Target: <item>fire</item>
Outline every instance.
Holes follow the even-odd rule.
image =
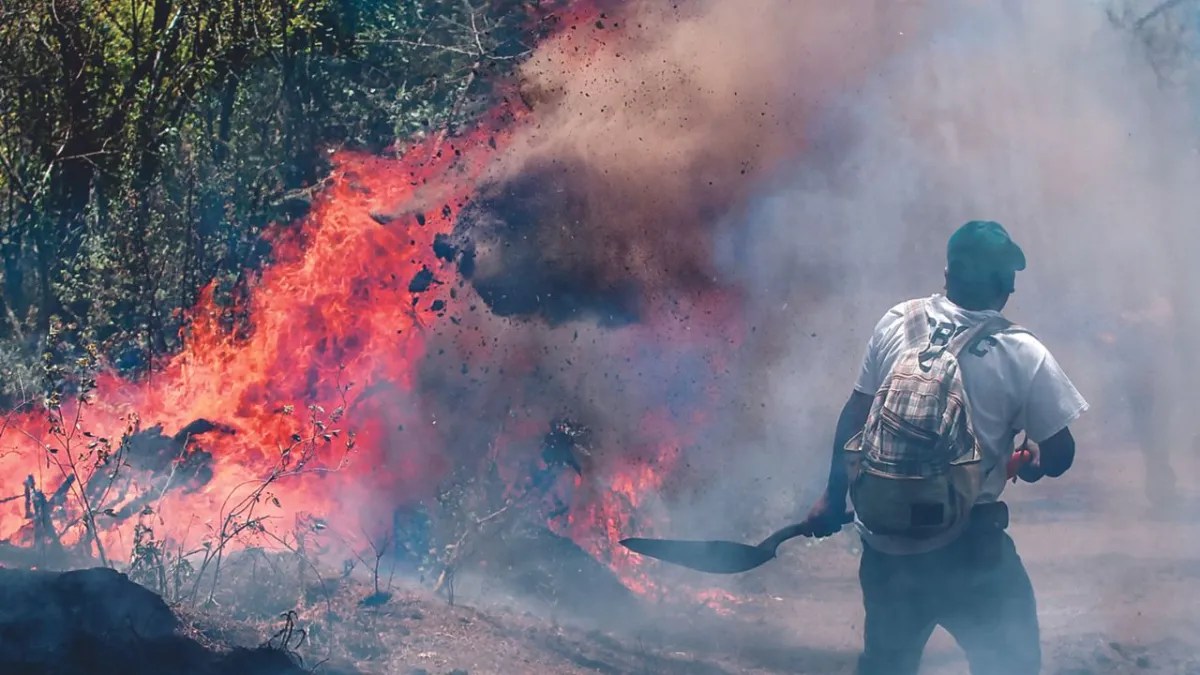
[[[449,234],[480,181],[514,136],[536,122],[536,114],[505,102],[475,129],[460,136],[435,135],[411,146],[398,158],[338,152],[331,175],[315,194],[311,211],[301,224],[271,233],[272,263],[259,272],[241,306],[223,306],[214,287],[205,288],[183,334],[184,348],[136,382],[103,373],[84,403],[69,400],[51,412],[39,406],[9,413],[0,425],[0,481],[12,494],[0,503],[0,541],[29,547],[50,540],[88,554],[122,561],[149,526],[154,536],[190,552],[251,534],[261,546],[287,545],[297,528],[330,529],[352,547],[365,534],[390,525],[388,509],[428,499],[453,467],[436,431],[455,420],[438,419],[422,404],[418,368],[429,349],[429,332],[453,318],[453,304],[481,304],[452,265],[435,253],[437,236]],[[616,543],[630,534],[651,535],[665,514],[646,497],[660,492],[706,424],[703,411],[714,401],[721,356],[738,337],[727,322],[729,298],[711,298],[710,324],[686,333],[656,321],[620,329],[630,351],[650,349],[652,359],[702,355],[711,371],[690,405],[663,404],[646,412],[624,436],[636,444],[564,480],[571,481],[565,517],[547,515],[550,526],[614,569],[629,588],[640,593],[656,592],[645,562]],[[533,416],[510,428],[495,444],[496,452],[526,444],[553,421]],[[699,598],[712,606],[730,600],[713,593]],[[248,316],[249,331],[230,330]]]
[[[169,538],[183,540],[198,530],[215,530],[232,505],[274,476],[263,496],[266,519],[290,523],[301,514],[334,514],[362,506],[344,499],[394,491],[421,497],[445,470],[435,453],[420,453],[422,425],[411,419],[388,419],[388,425],[411,423],[412,446],[401,456],[392,456],[383,422],[362,414],[371,408],[371,388],[385,386],[411,392],[415,365],[424,355],[423,329],[438,318],[448,290],[437,284],[420,293],[409,292],[410,283],[422,270],[440,267],[432,248],[435,235],[447,231],[498,137],[495,130],[484,129],[438,148],[436,139],[411,149],[401,161],[343,153],[335,158],[336,168],[297,235],[274,237],[276,263],[262,272],[246,310],[254,323],[251,335],[237,340],[223,326],[230,311],[217,305],[211,288],[205,290],[185,336],[187,346],[143,382],[126,382],[112,375],[101,375],[92,404],[64,406],[58,425],[41,413],[11,414],[3,438],[0,478],[15,487],[29,474],[46,494],[73,476],[76,483],[120,471],[118,450],[106,461],[95,438],[112,447],[128,432],[140,429],[139,419],[163,426],[169,436],[198,418],[221,422],[223,433],[198,435],[187,441],[212,455],[212,480],[193,492],[161,490],[156,529]],[[98,516],[102,542],[112,551],[129,550],[133,522],[107,524]],[[22,503],[13,499],[0,511],[0,531],[7,540],[28,528]],[[83,533],[77,527],[63,538],[66,544],[77,542]],[[347,411],[355,412],[355,429],[345,427]],[[355,470],[340,471],[349,462]]]
[[[646,560],[619,546],[618,541],[637,528],[635,519],[642,504],[643,496],[658,491],[680,457],[681,443],[686,440],[685,436],[666,436],[675,440],[652,448],[635,462],[626,462],[614,467],[609,479],[597,495],[583,488],[575,494],[579,495],[576,506],[567,517],[566,533],[594,557],[607,562],[618,571],[628,587],[638,593],[647,594],[656,589],[644,568]],[[663,411],[653,411],[642,420],[642,429],[666,426],[673,426]],[[575,480],[577,487],[584,488],[582,477]],[[600,537],[594,536],[595,529],[599,529]]]

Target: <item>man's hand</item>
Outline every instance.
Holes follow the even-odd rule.
[[[808,526],[808,535],[819,538],[830,536],[840,531],[844,525],[851,520],[851,515],[847,512],[845,499],[838,500],[830,499],[827,493],[822,495],[810,510],[803,523]]]
[[[1038,481],[1046,475],[1036,458],[1022,464],[1016,472],[1016,477],[1025,482],[1030,483],[1034,483]]]
[[[1075,452],[1075,442],[1069,430],[1065,428],[1040,444],[1027,440],[1024,446],[1031,451],[1032,457],[1020,466],[1016,474],[1023,481],[1033,483],[1047,476],[1054,478],[1061,476],[1072,466]]]
[[[863,429],[873,402],[873,396],[857,391],[852,392],[843,407],[838,419],[832,451],[829,475],[825,492],[812,508],[802,524],[804,535],[816,537],[827,537],[841,530],[842,526],[853,520],[846,510],[848,478],[844,455],[844,448],[854,435]]]
[[[1022,445],[1013,452],[1007,464],[1006,470],[1007,478],[1015,483],[1018,478],[1027,482],[1035,482],[1043,476],[1038,463],[1039,451],[1038,445],[1026,438]]]

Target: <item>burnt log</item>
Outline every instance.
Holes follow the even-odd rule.
[[[204,487],[213,477],[211,453],[196,445],[200,437],[214,432],[225,435],[236,433],[231,427],[203,419],[196,419],[171,436],[165,435],[162,424],[139,430],[128,437],[107,470],[94,472],[86,486],[88,497],[93,507],[107,517],[123,520],[136,515],[156,499],[167,489],[180,489],[189,493]]]

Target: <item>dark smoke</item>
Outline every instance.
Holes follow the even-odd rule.
[[[595,178],[580,161],[533,166],[513,178],[496,181],[483,187],[473,202],[462,210],[451,241],[439,240],[437,255],[454,260],[493,314],[504,317],[540,318],[553,326],[575,320],[592,320],[604,326],[618,326],[637,321],[642,310],[640,277],[621,262],[629,259],[627,242],[592,220],[596,211],[586,187]]]
[[[715,251],[724,224],[805,149],[805,123],[820,109],[821,91],[855,81],[897,41],[883,17],[904,18],[906,11],[880,11],[880,21],[861,23],[859,13],[816,3],[777,2],[765,13],[743,13],[732,3],[704,3],[683,9],[668,2],[631,3],[603,27],[583,26],[544,46],[522,70],[523,90],[539,123],[519,133],[489,179],[460,213],[451,236],[438,238],[433,251],[466,281],[452,280],[448,269],[418,273],[409,283],[417,294],[437,283],[458,283],[420,369],[421,404],[453,466],[475,472],[501,454],[520,475],[544,477],[551,467],[580,477],[582,491],[603,494],[616,476],[676,451],[682,460],[658,469],[668,480],[657,494],[645,494],[639,507],[648,523],[666,524],[665,501],[690,502],[721,481],[742,506],[725,518],[743,523],[758,516],[763,485],[742,485],[770,433],[762,413],[770,361],[761,351],[777,320],[748,313],[758,302],[745,302],[743,280],[725,272]],[[564,451],[562,421],[589,429],[587,457]],[[831,265],[796,270],[817,291],[830,288]],[[673,520],[680,532],[704,523],[711,515],[704,508]],[[745,267],[777,263],[748,246]],[[862,46],[853,54],[844,53],[847,42]]]

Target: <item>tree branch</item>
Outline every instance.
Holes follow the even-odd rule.
[[[1166,0],[1135,21],[1133,25],[1135,29],[1140,30],[1146,23],[1164,13],[1190,0]]]

